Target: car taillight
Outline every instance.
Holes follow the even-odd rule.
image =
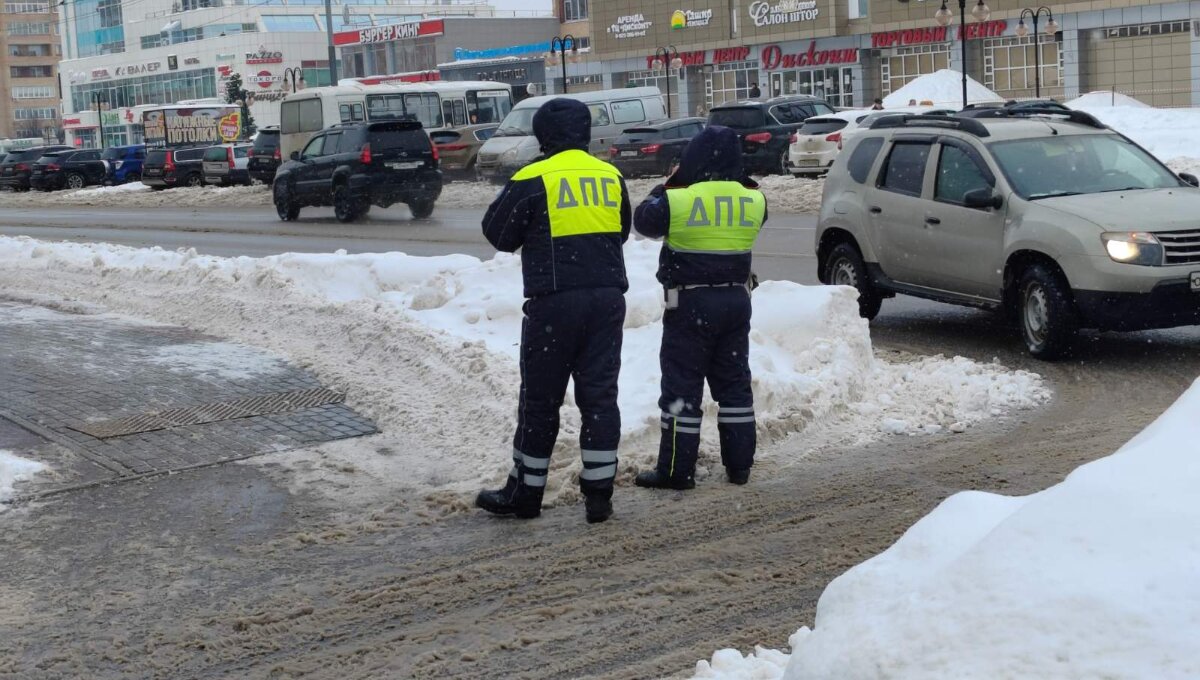
[[[227,147],[227,156],[228,166],[231,170],[235,168],[234,152],[231,147]]]
[[[281,161],[282,156],[281,155],[281,149],[282,148],[278,147],[274,150],[273,156],[274,160],[279,161]]]
[[[435,145],[435,151],[459,151],[467,149],[469,147],[465,144],[444,144],[442,145]]]
[[[372,156],[369,142],[362,147],[360,155],[360,162],[364,164],[368,164],[372,163]]]
[[[247,150],[247,158],[253,158],[254,156],[254,152],[253,148]]]
[[[789,139],[789,143],[791,144],[795,144],[798,140],[798,134],[796,133],[792,133]]]
[[[748,134],[745,138],[746,141],[755,143],[764,144],[769,142],[772,137],[771,133],[767,132]]]
[[[641,152],[645,154],[656,154],[661,148],[661,144],[651,144],[641,148]]]
[[[836,132],[827,136],[824,141],[831,142],[835,142],[840,144],[842,136],[840,132]]]
[[[29,171],[29,165],[22,163],[17,163],[15,166],[15,170],[19,172],[22,171]]]
[[[431,147],[432,151],[432,160],[436,162],[440,160],[440,157],[438,147],[435,145]]]
[[[175,163],[173,157],[173,152],[168,151],[165,155],[164,166],[164,173],[174,172],[176,168]]]
[[[613,158],[617,156],[619,152],[617,148],[615,147],[609,147],[608,151],[610,158]]]
[[[52,163],[47,165],[45,169],[48,171],[56,171],[61,170],[61,167],[57,164]]]

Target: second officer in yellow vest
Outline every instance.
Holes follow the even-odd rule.
[[[699,445],[705,380],[718,404],[717,422],[722,460],[728,480],[736,485],[747,483],[756,447],[755,415],[748,358],[751,311],[751,250],[767,216],[766,199],[743,171],[740,140],[732,129],[712,125],[693,138],[683,153],[678,171],[662,186],[656,187],[635,212],[634,228],[644,236],[664,239],[657,277],[664,287],[666,303],[660,359],[661,371],[661,439],[656,469],[639,473],[635,482],[642,487],[685,489],[693,488]]]
[[[521,382],[517,428],[513,440],[513,467],[503,489],[480,491],[475,504],[491,513],[531,519],[539,514],[559,425],[559,413],[569,381],[574,380],[575,400],[582,417],[580,443],[583,466],[579,476],[588,522],[602,522],[610,516],[620,430],[617,395],[627,283],[622,248],[630,233],[631,208],[623,178],[613,166],[588,154],[592,120],[588,108],[577,100],[558,98],[543,104],[532,119],[532,127],[546,159],[520,169],[488,209],[482,222],[483,234],[499,250],[511,253],[520,249],[525,297],[520,353]]]

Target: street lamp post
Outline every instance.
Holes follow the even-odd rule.
[[[679,56],[677,49],[673,45],[666,47],[659,47],[656,49],[654,59],[652,63],[654,69],[664,68],[666,72],[666,106],[668,119],[672,118],[670,94],[671,96],[671,74],[672,70],[679,70],[682,66],[682,61]]]
[[[968,104],[966,59],[967,61],[966,4],[966,0],[957,0],[960,11],[962,89],[963,106],[964,110]],[[953,13],[948,9],[946,0],[942,0],[941,8],[935,13],[935,20],[941,27],[949,26],[953,20]],[[972,11],[972,16],[979,22],[986,21],[990,16],[990,10],[983,0],[979,0]]]
[[[1035,97],[1040,99],[1040,36],[1038,32],[1038,26],[1040,15],[1045,12],[1049,20],[1046,26],[1046,33],[1052,36],[1056,34],[1059,27],[1050,9],[1044,6],[1040,6],[1035,10],[1026,8],[1022,10],[1016,31],[1016,35],[1023,38],[1029,34],[1029,28],[1025,25],[1024,20],[1027,15],[1031,17],[1033,28],[1035,59]]]
[[[338,84],[336,60],[336,51],[334,45],[334,38],[332,12],[332,0],[325,0],[325,14],[327,41],[328,65],[330,79],[330,85],[336,86]]]
[[[550,51],[545,58],[547,65],[554,66],[562,63],[563,94],[569,93],[566,65],[568,58],[573,63],[578,63],[579,57],[576,37],[569,34],[565,36],[555,36],[550,42]],[[570,56],[567,55],[568,45],[570,50]]]
[[[306,83],[302,69],[294,67],[289,67],[284,70],[283,77],[285,83],[290,80],[293,93],[298,92],[297,83],[297,78],[298,76],[300,86],[304,87]]]
[[[98,125],[98,149],[104,149],[104,126],[101,106],[101,102],[107,102],[107,95],[102,91],[97,91],[93,93],[92,98],[96,108]]]

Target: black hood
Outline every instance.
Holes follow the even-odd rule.
[[[734,130],[723,126],[707,126],[691,140],[682,153],[678,169],[666,182],[666,187],[683,187],[703,181],[737,181],[752,187],[758,186],[744,171],[740,138]]]
[[[544,103],[535,114],[532,123],[534,133],[544,154],[550,156],[562,151],[574,149],[587,151],[590,141],[591,115],[586,105],[574,99],[557,98]]]

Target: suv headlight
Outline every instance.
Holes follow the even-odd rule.
[[[1113,261],[1124,263],[1151,266],[1161,265],[1163,261],[1163,250],[1162,246],[1154,235],[1146,232],[1107,232],[1101,235],[1107,253]]]

